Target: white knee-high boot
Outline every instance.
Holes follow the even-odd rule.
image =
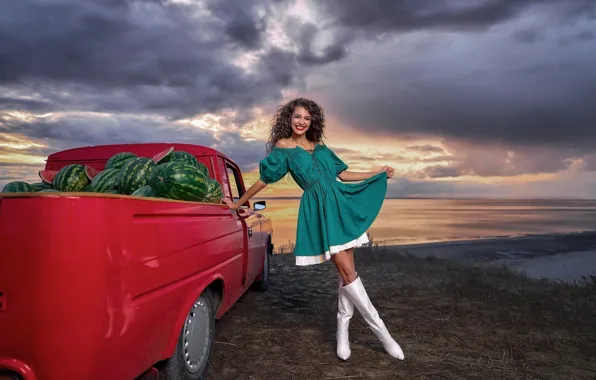
[[[351,352],[349,344],[349,322],[353,315],[354,311],[354,304],[346,294],[343,288],[343,281],[340,275],[339,278],[338,298],[337,331],[336,335],[337,343],[337,355],[341,360],[346,360],[351,356]]]
[[[357,277],[357,279],[341,289],[350,299],[359,311],[374,333],[378,338],[389,355],[397,359],[404,360],[404,355],[400,346],[392,337],[381,318],[380,318],[376,309],[372,304],[362,283],[360,277]]]

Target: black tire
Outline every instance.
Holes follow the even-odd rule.
[[[272,253],[272,247],[271,242],[268,242],[267,250],[264,256],[264,261],[263,270],[261,274],[261,279],[254,283],[254,289],[260,292],[263,292],[267,290],[270,283],[270,261]]]
[[[180,333],[174,354],[160,366],[159,370],[160,374],[160,380],[205,380],[210,369],[211,363],[211,356],[214,338],[215,328],[215,301],[212,293],[210,289],[206,289],[193,304],[185,320],[184,325]],[[189,356],[189,362],[185,361],[187,353]],[[200,353],[196,352],[198,349]]]

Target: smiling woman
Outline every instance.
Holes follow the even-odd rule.
[[[330,260],[336,265],[339,275],[339,289],[337,331],[337,356],[345,361],[351,354],[348,337],[348,325],[356,307],[381,341],[385,349],[392,357],[403,360],[404,356],[401,347],[392,337],[369,298],[361,280],[356,271],[353,256],[354,249],[368,242],[367,231],[379,213],[387,191],[387,178],[393,177],[393,168],[386,166],[379,170],[364,172],[349,171],[347,166],[323,141],[325,122],[324,110],[312,100],[297,98],[278,108],[277,113],[273,121],[268,146],[269,155],[259,163],[260,178],[236,203],[224,198],[230,209],[236,209],[270,184],[277,182],[289,173],[304,192],[300,203],[295,247],[296,265],[303,266],[317,264]],[[347,184],[356,181],[360,183]]]

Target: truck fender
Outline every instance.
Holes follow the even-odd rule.
[[[204,290],[210,287],[214,284],[217,284],[216,289],[212,289],[213,293],[221,292],[220,296],[213,294],[218,302],[217,306],[219,307],[223,302],[225,295],[225,283],[220,273],[214,273],[206,278],[201,287],[198,287],[195,291],[191,291],[185,301],[182,305],[175,323],[171,328],[170,338],[162,358],[168,358],[172,356],[176,348],[180,332],[182,329],[188,313],[196,299],[202,294]]]

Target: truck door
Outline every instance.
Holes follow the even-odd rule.
[[[244,222],[245,234],[245,238],[247,242],[247,247],[246,254],[244,258],[245,282],[254,280],[261,272],[264,260],[264,252],[263,245],[261,241],[260,221],[258,217],[254,212],[252,208],[248,204],[238,209],[238,214]],[[232,199],[237,200],[244,194],[244,188],[242,179],[238,170],[235,166],[226,161],[226,168],[228,181]]]

